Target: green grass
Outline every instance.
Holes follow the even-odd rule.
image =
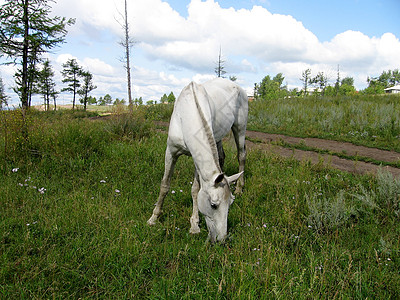
[[[250,104],[248,129],[258,130],[270,133],[279,133],[302,137],[315,137],[349,142],[370,147],[376,147],[400,152],[400,97],[396,95],[373,96],[359,95],[350,97],[326,97],[290,98],[271,101],[259,100]]]
[[[207,233],[203,219],[201,233],[195,237],[189,234],[192,205],[190,193],[193,170],[192,160],[187,157],[180,158],[176,167],[170,193],[167,197],[161,222],[152,228],[146,224],[156,200],[163,171],[166,134],[155,129],[151,122],[143,127],[143,112],[129,116],[123,115],[105,119],[76,118],[69,115],[32,114],[27,117],[30,127],[28,139],[18,139],[22,133],[8,133],[8,151],[4,151],[4,129],[1,136],[0,169],[0,293],[1,299],[30,298],[81,298],[216,299],[257,299],[364,298],[395,299],[400,297],[400,246],[399,205],[400,183],[385,173],[376,178],[352,175],[305,162],[284,159],[260,150],[249,151],[245,176],[246,184],[244,193],[236,198],[229,215],[229,238],[225,245],[206,244]],[[230,140],[226,145],[226,173],[231,174],[238,170],[233,145]],[[14,116],[8,124],[18,127],[18,118]]]

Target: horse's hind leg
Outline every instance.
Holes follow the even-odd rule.
[[[225,158],[225,153],[223,149],[222,141],[218,141],[220,142],[217,142],[217,147],[219,159],[219,162],[221,170],[223,170]]]
[[[237,148],[237,157],[239,164],[239,172],[243,172],[245,168],[246,157],[245,136],[245,128],[241,129],[238,128],[234,126],[232,129],[235,140],[235,141]],[[239,178],[236,185],[235,194],[239,194],[243,192],[242,191],[244,184],[244,177],[243,175],[239,177]]]

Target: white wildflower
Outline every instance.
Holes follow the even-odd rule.
[[[19,168],[13,168],[12,171],[13,172],[15,173],[18,172]]]
[[[106,181],[104,180],[100,180],[100,183],[106,183]]]

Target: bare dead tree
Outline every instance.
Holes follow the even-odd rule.
[[[216,61],[217,66],[215,68],[215,72],[218,78],[219,77],[224,77],[222,76],[227,73],[226,72],[224,69],[225,68],[224,65],[226,61],[225,62],[222,58],[221,47],[220,47],[218,59],[217,63]]]
[[[130,56],[130,51],[135,42],[134,41],[130,36],[128,17],[127,0],[125,0],[124,3],[125,5],[124,14],[120,14],[122,18],[123,22],[117,21],[121,26],[123,29],[124,33],[124,37],[119,43],[124,49],[125,50],[125,54],[123,60],[124,66],[126,70],[127,74],[128,99],[129,107],[132,108],[133,106],[133,102],[131,84],[131,79]]]

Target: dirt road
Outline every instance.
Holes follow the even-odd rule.
[[[400,177],[400,169],[389,166],[380,166],[375,164],[362,161],[352,160],[329,154],[323,154],[313,151],[307,151],[287,148],[275,145],[272,142],[282,141],[287,144],[292,145],[300,145],[315,149],[337,153],[341,153],[347,156],[369,158],[377,161],[390,162],[400,162],[400,153],[355,145],[350,143],[337,141],[313,138],[301,138],[288,136],[277,134],[271,134],[247,130],[246,135],[246,144],[248,149],[256,148],[271,152],[280,156],[290,158],[292,157],[299,160],[310,160],[313,165],[323,161],[324,165],[332,167],[340,170],[357,174],[375,174],[379,169],[383,169],[387,170],[396,177]],[[156,122],[160,126],[168,126],[168,122]]]
[[[327,154],[322,154],[312,151],[307,151],[287,148],[271,144],[271,142],[278,141],[282,141],[287,144],[294,145],[300,145],[316,149],[329,151],[335,153],[342,153],[348,156],[354,156],[363,157],[386,162],[396,162],[400,161],[400,153],[355,145],[350,143],[328,140],[312,138],[299,138],[282,135],[265,133],[252,131],[247,131],[246,135],[248,139],[247,144],[249,148],[257,148],[266,150],[284,157],[293,157],[299,160],[310,160],[314,165],[322,161],[324,164],[340,170],[359,174],[376,173],[378,169],[383,168],[387,170],[396,177],[400,176],[400,169],[388,166],[382,167],[375,164],[359,161],[350,160],[333,155]]]

